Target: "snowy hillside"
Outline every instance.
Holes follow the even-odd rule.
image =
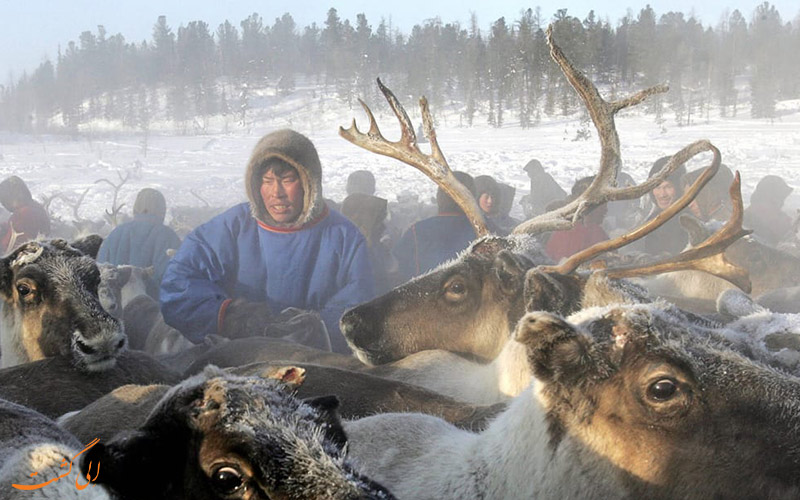
[[[130,178],[119,191],[119,203],[126,203],[123,213],[129,213],[136,191],[147,186],[163,190],[170,206],[203,206],[203,199],[212,206],[229,206],[243,199],[243,171],[251,149],[262,135],[278,128],[291,127],[307,135],[316,143],[323,165],[325,197],[342,200],[347,175],[355,169],[371,169],[377,176],[377,195],[393,200],[402,191],[411,191],[426,200],[435,194],[435,185],[421,173],[399,162],[363,151],[338,136],[338,126],[348,127],[354,116],[363,131],[367,126],[367,118],[359,106],[351,109],[332,96],[324,96],[319,89],[301,86],[289,96],[265,95],[255,100],[245,128],[234,118],[211,120],[207,129],[214,133],[180,135],[170,132],[171,123],[154,123],[145,148],[142,134],[116,132],[113,124],[95,123],[81,137],[0,135],[0,178],[14,173],[26,180],[37,199],[60,194],[75,201],[86,191],[77,216],[96,220],[112,207],[113,188],[126,174]],[[737,118],[721,118],[712,111],[709,117],[698,117],[691,127],[677,127],[669,114],[662,126],[655,123],[653,116],[645,116],[636,108],[619,113],[617,120],[625,171],[641,182],[655,158],[673,153],[694,140],[709,139],[722,151],[724,163],[742,173],[745,203],[761,176],[771,172],[784,176],[791,186],[800,187],[800,101],[786,101],[778,104],[779,118],[772,122],[750,119],[748,109],[740,109]],[[508,125],[498,129],[487,126],[485,116],[478,116],[472,128],[461,127],[458,111],[434,110],[440,144],[452,168],[463,170],[475,175],[488,174],[517,187],[517,200],[529,191],[529,181],[522,167],[532,158],[537,158],[567,191],[575,179],[595,172],[599,159],[599,144],[594,128],[590,140],[573,140],[581,126],[579,113],[572,116],[544,116],[537,128],[521,129],[508,117]],[[397,123],[385,101],[370,101],[385,136],[393,140],[400,136]],[[74,220],[73,208],[59,196],[50,203],[51,214],[63,220]],[[416,126],[420,120],[415,98],[400,97]],[[788,212],[800,207],[800,188],[786,202]],[[709,156],[704,157],[689,168],[707,164]],[[516,202],[511,215],[522,214]]]

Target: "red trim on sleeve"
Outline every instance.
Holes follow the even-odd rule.
[[[226,310],[229,305],[233,299],[228,299],[224,300],[220,306],[218,314],[217,325],[217,330],[218,334],[221,334]]]

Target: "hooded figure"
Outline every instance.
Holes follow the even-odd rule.
[[[713,220],[726,222],[732,214],[732,207],[729,196],[729,188],[734,179],[733,173],[725,164],[721,164],[717,172],[704,187],[700,190],[695,198],[689,206],[692,214],[699,219],[706,222]],[[705,169],[697,169],[685,174],[681,180],[684,192],[698,179]]]
[[[108,262],[115,265],[132,265],[144,268],[153,266],[152,282],[147,283],[147,292],[153,299],[158,299],[158,287],[169,260],[168,251],[178,249],[181,242],[175,231],[163,224],[166,213],[166,201],[162,193],[153,188],[143,188],[137,195],[133,209],[133,220],[117,226],[102,242],[97,257],[97,262]]]
[[[341,214],[328,208],[323,199],[320,162],[315,147],[308,138],[292,130],[280,130],[264,136],[256,145],[246,169],[245,186],[249,201],[235,206],[192,231],[168,266],[162,281],[160,300],[165,321],[197,344],[208,334],[220,334],[231,338],[264,335],[281,329],[270,328],[271,322],[287,309],[318,312],[327,328],[333,350],[344,353],[351,352],[339,330],[339,319],[345,310],[373,297],[374,284],[366,240],[356,226]]]
[[[784,238],[791,227],[793,221],[782,209],[785,200],[793,190],[782,178],[776,175],[766,175],[759,181],[750,199],[750,204],[743,214],[743,226],[754,230],[754,234],[769,244],[775,246]]]
[[[375,191],[375,177],[369,170],[358,170],[351,173],[348,177],[346,185],[346,192],[348,196],[357,193],[369,195],[374,195]]]
[[[530,194],[523,196],[520,202],[523,208],[524,215],[528,219],[546,212],[546,208],[549,203],[566,198],[568,193],[558,184],[550,174],[545,171],[540,161],[536,159],[532,159],[524,168],[530,179],[530,183],[531,187]]]
[[[388,205],[387,200],[372,195],[355,192],[349,195],[342,203],[341,212],[357,226],[366,239],[375,280],[377,294],[383,294],[397,284],[397,262],[393,257],[385,241],[385,221],[388,214]]]
[[[664,254],[675,255],[681,252],[686,246],[688,242],[688,235],[679,222],[680,212],[644,238],[644,248],[646,253],[653,255]],[[666,208],[683,195],[681,179],[686,172],[685,165],[680,165],[663,181],[650,192],[650,198],[653,202],[654,206],[647,218],[647,222],[656,217]],[[657,159],[650,170],[648,178],[659,172],[667,163],[671,157],[667,156]]]
[[[11,213],[9,219],[0,226],[0,254],[8,253],[17,246],[40,236],[48,236],[50,231],[50,219],[44,208],[34,200],[28,188],[23,180],[17,176],[13,175],[0,182],[0,204]]]

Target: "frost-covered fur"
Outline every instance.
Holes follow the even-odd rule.
[[[37,412],[4,400],[0,400],[0,495],[4,500],[31,499],[37,500],[50,499],[85,499],[98,500],[111,498],[105,489],[99,486],[92,486],[79,491],[75,485],[77,479],[82,485],[88,482],[81,476],[79,464],[74,463],[68,475],[41,488],[33,490],[23,490],[12,487],[12,484],[25,485],[39,485],[56,478],[67,472],[68,468],[61,465],[65,460],[68,464],[84,447],[70,434],[57,426],[54,422]],[[36,476],[29,476],[35,472]]]
[[[526,345],[535,378],[532,387],[515,398],[511,406],[480,435],[461,431],[435,418],[423,415],[384,414],[345,423],[351,444],[350,453],[370,476],[388,486],[401,499],[505,498],[619,499],[796,498],[800,492],[800,384],[798,380],[745,358],[700,334],[675,307],[660,304],[626,305],[587,309],[565,321],[549,313],[528,313],[520,322],[514,338]]]
[[[94,446],[81,463],[84,471],[89,460],[100,461],[102,465],[98,480],[124,498],[172,499],[265,498],[304,499],[312,498],[355,499],[393,498],[386,490],[358,474],[344,456],[346,437],[335,412],[337,401],[332,396],[302,403],[277,382],[256,377],[239,377],[228,374],[215,367],[208,367],[202,373],[188,379],[169,390],[153,410],[142,427],[130,434],[121,434],[111,442]]]
[[[747,351],[749,355],[772,365],[783,369],[800,377],[800,313],[780,313],[774,312],[754,302],[753,299],[739,290],[729,290],[719,296],[717,304],[720,313],[728,317],[735,318],[719,332],[732,342]]]

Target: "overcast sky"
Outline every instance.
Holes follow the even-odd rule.
[[[356,14],[363,12],[374,29],[383,17],[407,35],[413,25],[437,16],[444,22],[458,21],[466,25],[472,12],[476,14],[482,30],[486,30],[491,22],[503,16],[508,20],[516,19],[524,8],[535,8],[536,4],[510,0],[404,0],[395,3],[370,0],[200,0],[188,1],[164,0],[0,0],[0,83],[8,83],[10,74],[16,79],[25,71],[32,71],[47,57],[55,61],[59,45],[65,46],[68,41],[77,39],[81,32],[89,30],[96,33],[97,25],[104,25],[108,35],[121,33],[128,42],[150,40],[152,29],[159,15],[166,15],[168,24],[176,31],[179,26],[198,19],[207,22],[213,32],[226,18],[238,27],[240,21],[255,11],[261,15],[266,25],[271,25],[276,18],[289,11],[299,28],[315,22],[322,27],[329,7],[336,8],[341,19],[349,19],[354,23]],[[648,2],[659,15],[672,10],[694,15],[706,25],[715,26],[724,14],[739,9],[748,21],[760,0],[675,0],[661,1],[617,0],[610,2],[579,0],[560,0],[542,5],[541,9],[544,20],[549,20],[558,8],[566,8],[570,14],[583,19],[593,8],[598,17],[608,18],[614,24],[630,9],[635,16]],[[785,22],[793,20],[800,12],[798,0],[778,0],[773,2]]]

